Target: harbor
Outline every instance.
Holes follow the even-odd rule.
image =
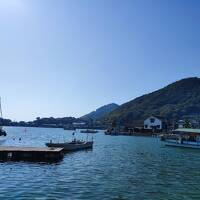
[[[92,150],[77,151],[65,154],[61,161],[54,163],[44,162],[4,161],[0,162],[1,180],[0,187],[1,192],[0,196],[4,195],[6,200],[15,199],[30,199],[34,194],[34,198],[42,199],[46,193],[46,199],[53,199],[55,196],[60,199],[64,199],[63,196],[73,199],[105,199],[109,198],[140,199],[146,199],[155,200],[163,197],[172,198],[174,192],[180,198],[189,196],[188,191],[198,196],[199,192],[195,189],[200,183],[200,177],[195,175],[198,172],[200,159],[198,150],[165,147],[158,138],[150,137],[141,137],[119,136],[116,137],[105,135],[103,131],[99,131],[99,133],[92,135],[94,138],[94,144]],[[8,146],[17,146],[21,148],[31,146],[39,148],[46,148],[45,143],[52,139],[53,142],[71,141],[73,131],[67,131],[62,129],[36,128],[27,128],[25,133],[24,128],[16,127],[4,127],[7,133],[7,140],[1,145]],[[85,139],[86,135],[77,130],[76,139]],[[149,196],[149,191],[157,193]],[[87,194],[90,190],[94,191],[89,194]],[[102,188],[98,191],[96,188]],[[169,189],[172,193],[168,193]],[[191,180],[193,183],[191,187]]]
[[[200,200],[200,61],[199,57],[200,49],[200,1],[189,1],[135,0],[119,1],[115,0],[103,1],[63,0],[59,1],[47,0],[0,0],[0,56],[1,75],[0,87],[0,200]]]

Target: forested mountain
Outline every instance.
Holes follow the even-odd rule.
[[[105,105],[97,109],[97,110],[85,115],[80,118],[83,119],[87,120],[88,119],[97,120],[101,118],[106,116],[108,114],[113,111],[120,106],[114,103],[110,103],[112,104]]]
[[[144,119],[152,115],[158,115],[165,118],[169,120],[176,120],[186,115],[195,114],[200,114],[200,78],[187,78],[173,83],[161,89],[156,91],[149,94],[144,95],[122,105],[112,112],[106,117],[105,116],[104,121],[109,122],[116,121],[120,123],[125,124],[137,125],[142,123]]]

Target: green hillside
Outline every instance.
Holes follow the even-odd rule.
[[[144,119],[152,115],[158,115],[167,119],[172,120],[176,120],[181,118],[182,116],[192,114],[200,114],[200,78],[189,78],[178,81],[152,93],[144,95],[122,105],[108,115],[104,120],[107,122],[111,122],[116,121],[125,124],[134,125],[138,125],[142,123]]]

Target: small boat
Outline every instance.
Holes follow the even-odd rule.
[[[87,129],[85,130],[81,130],[81,133],[98,133],[98,131],[97,130]]]
[[[49,142],[51,143],[46,143],[46,146],[49,147],[55,147],[64,148],[64,151],[76,151],[85,149],[89,149],[93,148],[93,141],[82,141],[74,139],[75,140],[70,141],[72,142],[56,143],[52,143],[52,141]]]
[[[200,129],[183,128],[179,128],[179,129],[174,130],[174,135],[172,136],[173,135],[164,138],[163,141],[166,146],[178,147],[191,148],[200,149]]]
[[[3,127],[0,127],[0,136],[5,137],[7,134],[5,130],[3,130]]]
[[[76,129],[75,128],[71,128],[63,127],[64,130],[70,130],[75,131]]]

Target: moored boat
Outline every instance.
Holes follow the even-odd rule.
[[[70,142],[58,143],[54,143],[51,141],[48,143],[46,143],[46,146],[51,147],[55,147],[64,148],[64,151],[76,151],[85,149],[89,149],[93,148],[93,141],[82,141],[74,139],[75,140],[73,140]]]
[[[97,133],[98,131],[97,130],[87,129],[85,130],[81,130],[81,133]]]
[[[167,146],[179,147],[190,148],[200,149],[200,129],[182,128],[180,129],[178,129],[174,130],[174,134],[173,137],[168,137],[164,139],[164,144]]]
[[[4,128],[0,127],[0,136],[3,137],[7,135],[6,131],[2,129]]]

